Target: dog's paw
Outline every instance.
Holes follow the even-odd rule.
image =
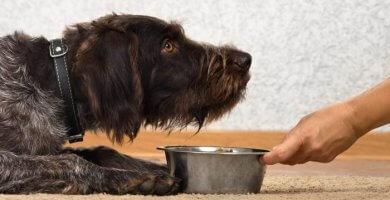
[[[166,173],[160,173],[158,174],[149,174],[144,182],[140,184],[139,189],[140,193],[145,195],[149,194],[156,195],[168,195],[177,194],[179,191],[179,186],[180,180],[177,178],[171,176]]]
[[[101,187],[97,192],[99,191],[111,194],[131,194],[154,195],[167,195],[178,194],[180,186],[179,188],[180,179],[171,176],[166,172],[158,171],[152,172],[142,172],[122,170],[109,170],[105,177],[106,178]]]

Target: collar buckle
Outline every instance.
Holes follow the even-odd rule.
[[[61,45],[56,45],[53,43],[51,43],[49,47],[49,52],[51,57],[54,58],[60,57],[65,55],[66,53],[67,55],[68,49],[67,45],[63,44],[60,46]]]

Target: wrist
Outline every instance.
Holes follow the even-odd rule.
[[[348,110],[350,114],[349,118],[351,125],[356,133],[358,134],[357,136],[359,137],[372,130],[385,124],[390,123],[390,79],[388,79],[371,89],[343,103]]]
[[[369,129],[367,123],[368,122],[363,119],[362,120],[361,110],[360,112],[359,108],[353,99],[342,103],[346,114],[346,121],[354,133],[357,139],[358,138],[359,138],[369,131]]]

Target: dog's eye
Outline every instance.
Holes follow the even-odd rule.
[[[167,53],[172,53],[175,49],[175,47],[172,41],[168,39],[166,41],[165,39],[165,43],[164,41],[162,52]]]

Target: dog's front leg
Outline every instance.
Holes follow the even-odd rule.
[[[68,148],[64,149],[63,153],[71,153],[76,154],[89,161],[103,167],[122,169],[130,170],[145,171],[151,171],[155,173],[168,173],[168,169],[167,169],[166,165],[158,164],[142,160],[128,156],[108,147],[102,146],[87,148]]]
[[[158,175],[134,170],[124,170],[101,167],[85,160],[74,154],[66,154],[51,156],[42,156],[16,155],[7,151],[0,151],[0,193],[52,193],[75,194],[103,193],[116,194],[153,194],[162,195],[176,193],[178,188],[177,184],[173,178],[159,174]]]

